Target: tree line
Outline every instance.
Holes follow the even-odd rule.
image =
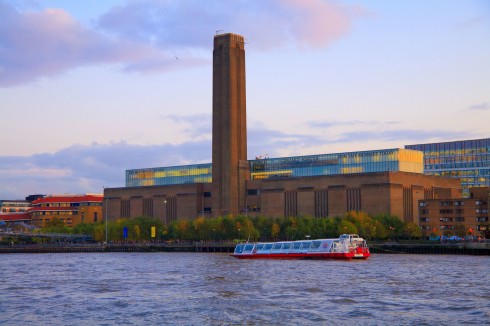
[[[62,233],[85,234],[90,236],[97,241],[105,241],[107,228],[107,241],[147,241],[151,240],[170,241],[180,240],[185,241],[273,241],[327,238],[335,238],[344,233],[355,233],[368,240],[404,239],[422,238],[423,234],[416,223],[405,223],[397,217],[386,214],[371,216],[363,212],[351,211],[340,217],[315,218],[307,216],[303,217],[292,217],[272,218],[261,216],[252,217],[243,215],[212,218],[199,217],[193,220],[178,220],[166,225],[159,219],[143,216],[131,219],[119,219],[115,221],[109,221],[106,226],[104,221],[93,224],[80,223],[72,228],[67,228],[61,220],[55,219],[47,223],[45,228],[39,231],[49,233]]]

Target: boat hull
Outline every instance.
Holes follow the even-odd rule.
[[[315,260],[327,260],[329,259],[338,260],[366,259],[370,257],[369,253],[310,253],[276,253],[262,254],[252,253],[250,254],[232,254],[233,257],[240,259],[277,259],[300,260],[308,259]]]

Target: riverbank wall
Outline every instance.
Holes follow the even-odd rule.
[[[112,244],[49,244],[0,246],[0,253],[48,253],[107,252],[208,252],[221,252],[230,253],[234,251],[235,243],[219,242],[209,242],[205,243],[197,242],[185,242],[183,243],[134,243]],[[490,255],[490,243],[485,242],[477,243],[425,244],[402,244],[394,243],[378,243],[368,245],[372,254],[439,254],[464,255]]]

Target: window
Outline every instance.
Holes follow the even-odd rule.
[[[252,244],[248,244],[246,245],[245,246],[244,251],[251,251],[253,249],[254,245]]]
[[[303,249],[309,249],[311,244],[311,242],[303,242]]]
[[[429,222],[429,218],[420,218],[420,222]]]

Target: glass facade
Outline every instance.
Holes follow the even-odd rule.
[[[490,186],[490,138],[485,139],[471,140],[413,145],[406,145],[404,148],[422,151],[424,154],[424,174],[457,178],[461,179],[463,194],[464,197],[469,197],[469,188],[474,187],[479,187]]]
[[[418,151],[403,149],[388,149],[382,150],[355,152],[289,157],[250,160],[251,180],[272,179],[283,179],[299,177],[344,174],[377,172],[396,171],[423,173],[423,154]]]
[[[126,172],[126,186],[129,187],[146,186],[169,185],[192,183],[211,183],[212,177],[212,170],[211,163],[206,164],[200,164],[179,166],[151,168],[128,170]]]

